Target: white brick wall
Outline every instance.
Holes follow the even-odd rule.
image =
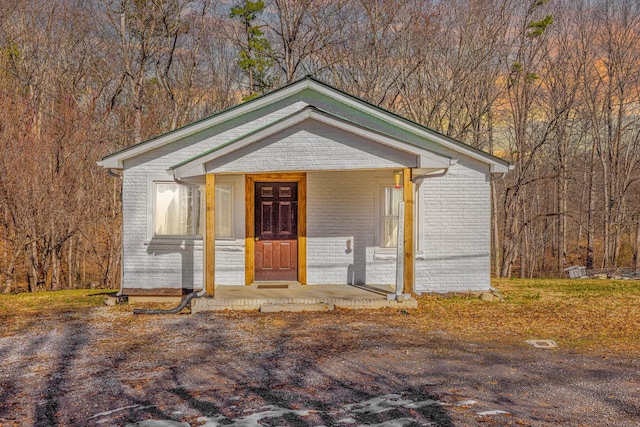
[[[424,199],[424,260],[416,260],[415,277],[416,289],[423,292],[460,292],[472,290],[488,290],[490,286],[490,188],[487,174],[489,166],[461,157],[458,165],[451,167],[445,176],[423,180],[422,188]]]
[[[395,260],[376,257],[375,239],[376,219],[374,202],[380,176],[392,182],[392,169],[411,164],[413,157],[380,145],[367,143],[346,132],[300,125],[261,144],[261,152],[219,166],[218,171],[235,171],[247,166],[255,171],[308,170],[308,204],[307,277],[310,284],[365,282],[369,284],[394,283]],[[487,166],[453,152],[438,151],[460,160],[444,177],[426,179],[422,185],[424,221],[423,248],[415,267],[416,290],[444,292],[488,289],[490,285],[490,196]],[[165,170],[175,164],[289,114],[307,105],[306,101],[299,101],[273,104],[261,112],[250,113],[247,123],[242,124],[235,120],[207,131],[205,135],[192,136],[168,146],[162,147],[125,162],[123,208],[124,288],[202,287],[202,241],[181,241],[171,245],[149,241],[148,225],[151,209],[146,193],[149,181],[157,177],[171,178]],[[242,241],[216,247],[216,284],[244,284],[244,247]],[[342,105],[342,115],[373,128],[376,122]],[[343,168],[372,169],[383,167],[387,170],[334,171]],[[410,140],[418,140],[416,136],[403,131],[397,136]],[[316,99],[313,104],[326,108],[332,107],[321,103]],[[333,172],[312,171],[329,167]],[[384,128],[384,132],[393,134],[393,128]],[[235,195],[243,199],[242,190]]]
[[[339,172],[311,172],[307,174],[308,196],[307,278],[309,284],[356,283],[379,284],[393,284],[395,279],[395,259],[379,259],[374,238],[377,223],[375,217],[375,192],[379,190],[379,178],[384,177],[388,183],[392,183],[392,172],[382,171]],[[415,262],[416,290],[423,292],[449,292],[488,289],[490,285],[489,242],[489,185],[481,171],[467,168],[463,160],[445,176],[425,180],[422,185],[424,222],[423,251]],[[200,240],[192,244],[168,246],[142,244],[142,252],[128,239],[125,245],[125,268],[126,287],[200,287],[202,274],[202,248]],[[219,242],[216,248],[216,285],[244,284],[244,245],[235,243],[227,245]],[[125,221],[125,229],[133,231],[146,228],[146,221]]]
[[[307,276],[309,284],[340,284],[344,283],[391,284],[395,282],[395,260],[374,260],[375,232],[375,192],[380,188],[375,184],[378,177],[385,177],[389,185],[393,183],[392,170],[382,171],[338,172],[320,172],[307,174],[308,199],[307,226]]]

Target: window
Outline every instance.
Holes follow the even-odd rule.
[[[215,186],[215,233],[216,239],[232,239],[234,236],[233,211],[233,185],[229,184],[221,184]]]
[[[154,203],[154,235],[159,236],[191,236],[202,235],[202,227],[204,223],[205,204],[204,199],[204,191],[197,187],[188,186],[170,182],[164,183],[155,182],[154,185],[155,196]]]
[[[382,210],[381,221],[382,219],[381,247],[390,248],[397,247],[397,238],[399,219],[398,210],[399,202],[403,200],[402,188],[396,188],[393,186],[386,186],[382,186]]]
[[[206,206],[204,188],[178,184],[174,182],[154,182],[154,208],[153,231],[155,236],[202,236],[204,231]],[[233,205],[233,184],[228,184],[215,185],[215,231],[216,239],[234,239]]]

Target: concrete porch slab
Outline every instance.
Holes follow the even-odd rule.
[[[389,307],[396,308],[417,308],[417,301],[413,298],[403,301],[387,300],[387,295],[393,293],[391,286],[315,285],[303,285],[289,283],[287,288],[266,288],[258,289],[258,285],[242,286],[220,286],[216,288],[215,298],[200,298],[192,300],[191,312],[195,314],[200,312],[229,310],[236,311],[251,311],[260,310],[262,306],[276,305],[280,306],[295,305],[297,310],[302,311],[298,306],[305,305],[313,306],[326,305],[331,305],[336,308],[355,309],[376,309]],[[264,310],[269,312],[269,307]]]
[[[333,311],[335,307],[332,305],[320,303],[321,304],[272,304],[262,305],[260,308],[260,312],[264,313],[285,312],[304,312],[308,311],[321,312]]]

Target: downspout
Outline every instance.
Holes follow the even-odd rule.
[[[122,250],[121,249],[120,260],[120,290],[114,295],[117,297],[121,297],[123,292],[124,278],[124,255]],[[107,170],[106,171],[108,175],[116,178],[122,180],[123,176],[122,174],[115,173],[113,168],[107,168]]]
[[[205,295],[206,291],[204,289],[199,292],[192,292],[187,295],[181,303],[181,304],[174,308],[166,310],[162,309],[134,309],[133,314],[176,314],[183,310],[188,304],[189,306],[192,299],[201,297]],[[205,293],[201,293],[204,291]]]
[[[107,174],[113,177],[117,178],[122,179],[122,175],[120,174],[115,173],[113,168],[108,168],[107,170]]]

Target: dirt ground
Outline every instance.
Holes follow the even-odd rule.
[[[509,426],[640,426],[640,360],[633,355],[608,355],[606,349],[583,354],[567,349],[535,349],[524,343],[506,343],[498,339],[460,340],[449,332],[425,329],[413,321],[414,313],[390,310],[349,312],[261,314],[257,313],[139,316],[131,314],[131,308],[100,307],[76,312],[40,316],[0,339],[0,425],[5,426],[260,426]]]

